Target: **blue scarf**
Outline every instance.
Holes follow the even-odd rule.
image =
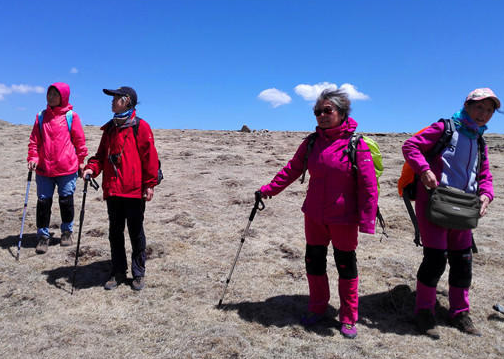
[[[465,110],[466,109],[462,109],[454,114],[453,114],[452,118],[454,122],[457,131],[461,132],[469,138],[473,139],[479,137],[477,136],[483,135],[484,131],[487,130],[487,125],[479,126],[471,119],[469,115]]]
[[[132,118],[132,115],[134,111],[133,107],[132,109],[122,113],[115,113],[113,118],[112,120],[117,127],[123,128],[130,127],[136,124],[136,116]]]

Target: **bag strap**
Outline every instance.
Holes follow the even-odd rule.
[[[303,164],[303,170],[300,182],[302,184],[304,183],[305,177],[306,172],[308,163],[308,159],[313,149],[315,142],[315,141],[318,136],[317,132],[314,132],[307,136],[308,141],[307,148],[307,149],[305,153]]]
[[[418,222],[416,215],[413,208],[409,194],[409,191],[404,191],[403,194],[403,199],[408,212],[409,216],[414,227],[415,233],[414,243],[415,243],[417,247],[419,246],[423,246],[422,242],[421,241],[419,229]]]

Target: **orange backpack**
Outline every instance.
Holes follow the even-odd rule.
[[[415,184],[415,173],[411,166],[406,162],[403,165],[400,178],[399,177],[398,182],[397,184],[399,196],[402,197],[405,190],[408,186]],[[417,132],[412,136],[415,136],[421,133],[431,126],[428,126]]]

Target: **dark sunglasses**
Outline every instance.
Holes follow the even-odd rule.
[[[329,107],[325,107],[322,109],[314,109],[314,115],[317,117],[321,115],[322,113],[327,114],[331,114],[337,110],[332,107],[327,106]]]

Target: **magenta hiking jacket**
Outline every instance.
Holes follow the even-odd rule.
[[[375,230],[375,223],[378,199],[377,180],[371,154],[367,145],[363,140],[359,141],[358,148],[364,152],[357,152],[357,173],[353,170],[348,157],[343,151],[347,148],[351,136],[357,127],[357,122],[351,118],[335,128],[323,130],[318,127],[316,129],[318,135],[308,159],[307,167],[310,177],[306,198],[302,207],[302,211],[315,222],[321,224],[358,224],[360,232],[373,234]],[[282,170],[281,169],[269,184],[261,187],[261,192],[269,196],[273,196],[279,193],[293,182],[300,177],[303,171],[304,158],[307,150],[308,139],[305,139],[299,147],[294,156]]]
[[[60,106],[54,107],[47,106],[43,117],[42,132],[40,131],[38,113],[29,140],[27,162],[33,161],[37,163],[36,173],[43,176],[50,177],[54,177],[72,174],[77,172],[80,164],[84,162],[84,160],[88,153],[85,143],[85,137],[79,116],[74,111],[72,121],[71,134],[69,130],[66,117],[66,113],[74,107],[69,103],[70,89],[68,85],[64,83],[56,83],[51,84],[60,92],[61,100]]]
[[[425,171],[431,169],[436,176],[438,184],[441,180],[444,166],[448,165],[443,163],[443,151],[432,160],[430,164],[427,161],[424,154],[428,153],[440,139],[444,131],[444,126],[443,122],[436,122],[422,132],[417,134],[406,140],[402,147],[404,158],[416,174],[420,175]],[[477,139],[468,140],[471,143],[464,148],[457,148],[461,146],[458,146],[449,150],[456,153],[455,159],[459,162],[457,166],[466,168],[470,173],[476,166],[472,165],[477,159]],[[488,153],[488,147],[485,145],[485,157],[481,164],[480,168],[478,186],[479,186],[478,195],[484,194],[492,201],[494,196],[492,175],[489,168]],[[466,176],[471,178],[471,174],[467,173]],[[424,187],[419,184],[419,189]],[[463,142],[458,141],[463,144],[468,142]]]

